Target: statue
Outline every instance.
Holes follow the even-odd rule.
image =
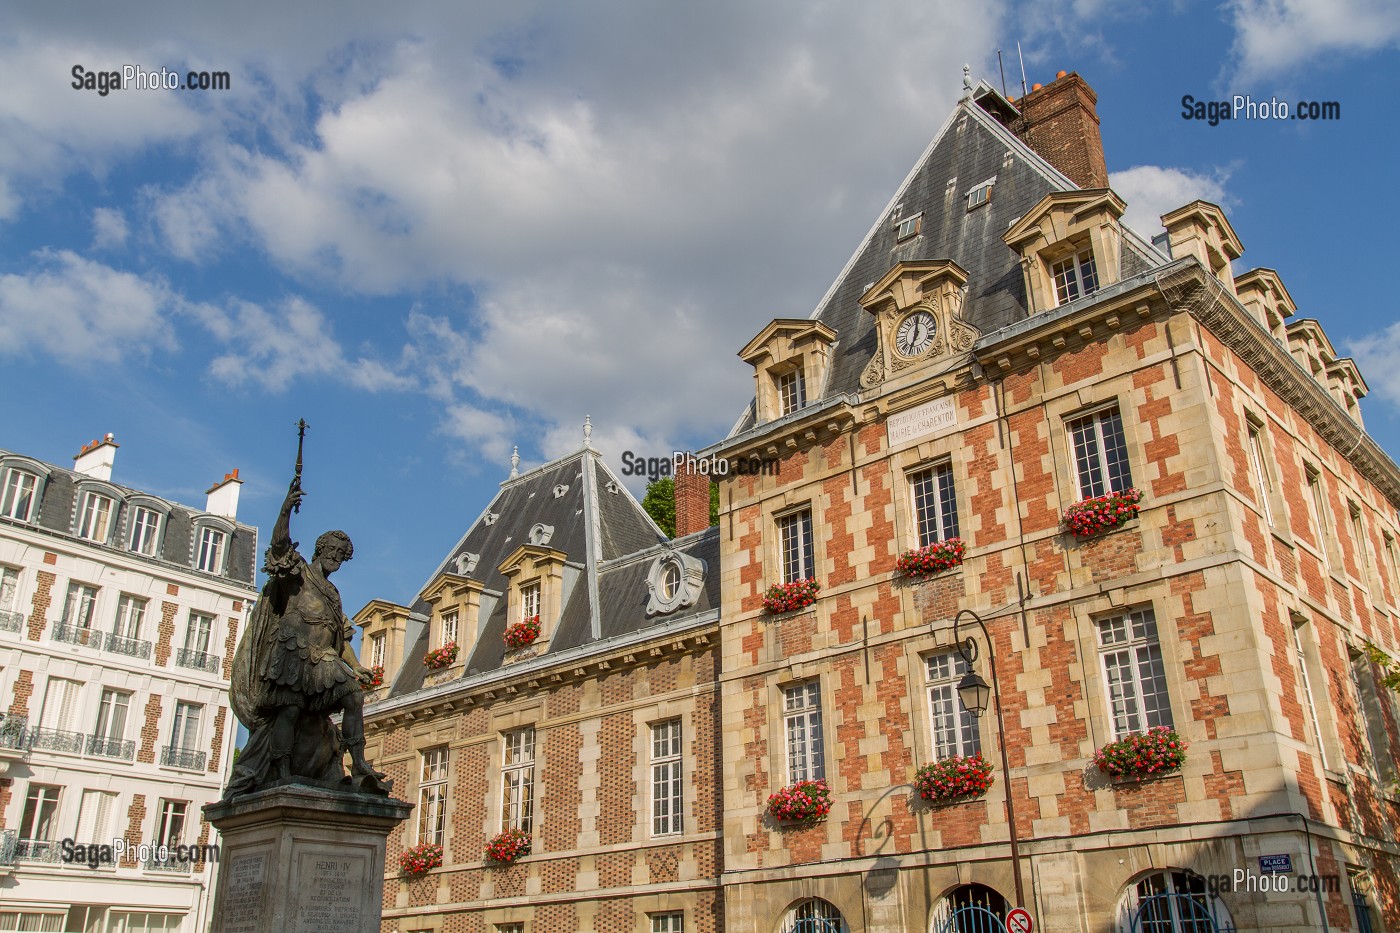
[[[311,561],[304,560],[290,536],[290,517],[301,503],[302,444],[307,424],[301,422],[295,475],[273,529],[263,568],[267,579],[234,658],[230,696],[235,714],[251,735],[236,763],[224,800],[280,783],[331,784],[352,791],[388,795],[386,776],[374,770],[364,758],[363,688],[374,675],[360,664],[350,645],[354,629],[344,612],[338,590],[327,578],[352,556],[352,542],[343,531],[328,531],[317,539]],[[347,750],[352,758],[351,776],[346,777],[342,758]],[[340,729],[328,717],[337,710],[343,713]]]

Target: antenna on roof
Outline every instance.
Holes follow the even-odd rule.
[[[1021,45],[1018,39],[1017,44],[1018,58],[1020,62],[1021,75],[1022,97],[1024,97],[1027,93],[1026,79],[1024,65],[1024,60],[1021,49]]]
[[[997,53],[999,69],[1001,79],[1001,83],[1004,99],[1007,95],[1003,61],[1001,49],[997,49]]]

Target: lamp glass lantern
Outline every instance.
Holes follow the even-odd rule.
[[[957,688],[963,706],[975,716],[980,718],[988,708],[991,692],[990,686],[976,671],[970,670],[960,681]]]

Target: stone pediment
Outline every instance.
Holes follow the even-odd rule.
[[[871,388],[970,350],[981,332],[962,318],[962,311],[966,292],[967,272],[951,259],[897,264],[861,296],[860,303],[876,319],[877,349],[861,378],[862,387]],[[900,334],[908,321],[922,337],[918,344],[901,346]]]

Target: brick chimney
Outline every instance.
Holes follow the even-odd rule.
[[[115,451],[118,447],[112,433],[107,433],[102,440],[93,440],[81,448],[79,454],[74,457],[74,472],[103,481],[110,481],[114,460]]]
[[[206,513],[231,519],[236,519],[240,488],[242,482],[239,478],[239,469],[234,469],[207,490]]]
[[[707,471],[701,472],[698,468],[699,462],[688,453],[676,456],[673,462],[674,471],[675,529],[676,538],[709,528],[710,485],[711,479]]]
[[[1015,103],[1021,115],[1010,127],[1020,139],[1081,188],[1108,188],[1108,178],[1096,108],[1097,94],[1077,73],[1060,71],[1052,83],[1043,87],[1039,85]]]

